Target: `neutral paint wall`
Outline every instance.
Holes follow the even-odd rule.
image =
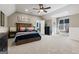
[[[69,32],[69,36],[71,40],[75,40],[79,41],[79,14],[75,14],[77,15],[73,15],[69,16],[70,22]]]
[[[45,21],[47,25],[47,26],[51,26],[52,24],[52,20],[50,19]]]
[[[55,35],[57,30],[56,27],[56,18],[54,16],[52,19],[52,35]]]
[[[36,16],[29,15],[21,13],[15,12],[17,13],[15,13],[8,17],[8,26],[17,26],[15,24],[19,22],[20,22],[23,23],[21,22],[26,23],[33,23],[31,24],[35,25],[36,20],[41,20],[41,18]],[[25,17],[26,19],[22,21],[21,21],[19,17]],[[27,20],[28,20],[28,21],[27,22]]]
[[[7,17],[9,16],[5,16],[5,20],[4,24],[5,22],[5,27],[9,26],[8,25],[8,21]]]
[[[69,16],[70,22],[70,27],[79,27],[79,14],[75,14],[77,15],[73,15]]]

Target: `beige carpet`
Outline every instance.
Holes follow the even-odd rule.
[[[18,46],[12,45],[14,39],[9,39],[8,46],[8,53],[13,54],[57,54],[60,53],[58,54],[67,53],[79,53],[79,42],[75,41],[69,38],[71,37],[63,35],[50,36],[46,35],[42,35],[42,39],[39,41],[29,43],[20,45]]]

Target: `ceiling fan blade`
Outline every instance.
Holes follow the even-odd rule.
[[[37,10],[38,10],[40,9],[34,8],[32,9]]]
[[[40,13],[40,11],[36,12],[39,13]]]
[[[39,8],[33,8],[34,10],[38,10],[37,14],[38,12],[39,14],[43,12],[47,13],[46,9],[50,9],[52,7],[46,7],[44,8],[43,4],[39,4]]]
[[[43,8],[46,9],[50,9],[52,7],[45,7],[47,8]]]
[[[46,13],[48,12],[46,10],[42,10]]]

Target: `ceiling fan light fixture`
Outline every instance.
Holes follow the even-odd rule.
[[[43,10],[39,10],[38,13],[38,14],[42,14],[43,12]]]
[[[50,6],[48,7],[44,7],[43,4],[39,4],[39,8],[33,8],[33,9],[38,11],[38,15],[39,14],[47,13],[47,9],[48,9],[52,8]]]
[[[41,10],[38,11],[38,14],[44,13],[43,12],[42,8]]]
[[[43,12],[42,8],[40,11],[41,12]]]

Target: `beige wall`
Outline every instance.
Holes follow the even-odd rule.
[[[45,21],[47,25],[47,26],[51,26],[52,24],[52,20],[48,19],[50,20],[47,20]]]
[[[36,16],[29,15],[21,13],[15,12],[17,13],[15,13],[8,17],[8,26],[15,26],[15,24],[20,22],[23,23],[33,23],[31,24],[35,25],[36,20],[41,20],[41,18]],[[20,19],[22,18],[20,17],[24,17],[27,18],[21,21]]]
[[[79,14],[75,14],[77,15],[73,15],[69,16],[70,23],[70,27],[79,27]]]
[[[8,25],[8,20],[6,15],[5,18],[5,23],[4,21],[5,25],[3,26],[7,27]]]
[[[70,22],[69,32],[69,36],[71,40],[75,40],[79,41],[79,14],[75,14],[77,15],[73,15],[69,16]]]

